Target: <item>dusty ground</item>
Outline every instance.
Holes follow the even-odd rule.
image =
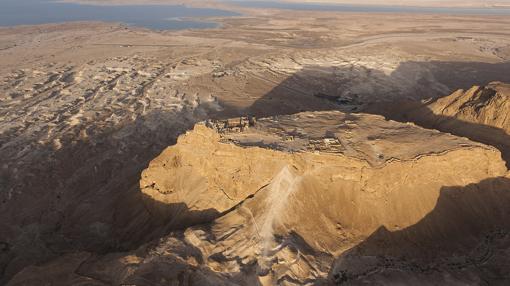
[[[101,253],[133,249],[160,235],[161,222],[152,220],[150,213],[141,202],[138,184],[141,172],[154,157],[197,121],[243,115],[268,116],[306,111],[339,109],[345,111],[358,111],[375,102],[406,99],[417,100],[446,95],[457,89],[498,80],[510,82],[510,19],[500,17],[465,16],[346,14],[299,12],[260,11],[246,16],[219,20],[224,26],[219,29],[160,33],[116,24],[94,23],[75,23],[7,28],[0,28],[0,197],[0,271],[3,283],[26,266],[78,251]]]

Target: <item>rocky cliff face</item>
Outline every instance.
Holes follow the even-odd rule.
[[[389,105],[382,108],[375,106],[369,108],[371,112],[382,114],[389,118],[404,122],[409,121],[424,127],[439,130],[497,147],[502,153],[503,157],[509,166],[510,160],[510,85],[499,82],[493,82],[486,86],[475,86],[468,90],[459,90],[448,96],[424,103],[410,102]]]
[[[260,119],[256,123],[242,119],[198,124],[153,161],[142,174],[140,189],[146,207],[153,219],[161,222],[169,229],[184,229],[164,234],[160,239],[131,252],[99,256],[83,253],[64,256],[49,264],[27,268],[13,278],[9,285],[26,285],[51,281],[56,285],[80,284],[95,285],[113,284],[162,285],[177,283],[182,285],[330,285],[401,281],[408,284],[416,280],[442,284],[510,281],[507,276],[509,232],[510,177],[497,149],[459,137],[385,119],[380,116],[329,111],[304,113]]]
[[[461,121],[489,126],[501,129],[508,134],[510,134],[510,84],[506,84],[497,82],[494,82],[486,86],[475,86],[466,91],[460,90],[447,97],[441,98],[427,105],[433,114],[454,118]]]
[[[166,219],[170,218],[176,223],[189,220],[192,215],[196,219],[204,214],[204,221],[227,211],[269,184],[280,171],[287,168],[310,184],[324,190],[344,189],[346,185],[353,185],[348,189],[358,196],[362,194],[399,197],[404,210],[406,190],[410,188],[417,190],[412,196],[420,206],[428,202],[433,207],[437,198],[433,194],[429,200],[416,196],[429,196],[428,192],[419,192],[418,185],[428,189],[433,184],[437,190],[444,185],[456,185],[479,181],[487,177],[502,176],[506,170],[497,150],[460,138],[433,131],[424,130],[415,126],[389,122],[378,116],[366,115],[349,115],[339,112],[315,112],[259,120],[256,127],[240,132],[218,133],[204,125],[197,125],[193,131],[181,137],[176,145],[167,149],[143,172],[140,187],[146,198],[149,209],[153,209]],[[381,212],[393,211],[381,206]],[[361,204],[371,201],[359,198]],[[402,216],[410,219],[409,214]]]

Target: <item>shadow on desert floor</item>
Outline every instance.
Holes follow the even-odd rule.
[[[495,147],[501,152],[503,161],[505,160],[507,168],[510,168],[510,135],[503,129],[487,125],[469,122],[447,116],[434,114],[427,106],[419,102],[401,102],[397,103],[381,104],[377,106],[372,106],[368,107],[367,112],[384,116],[387,119],[405,123],[410,122],[427,129],[433,129],[452,134],[457,136],[469,138],[471,140]]]
[[[164,205],[158,206],[188,221],[179,223],[174,219],[157,219],[147,207],[138,186],[141,173],[152,159],[162,152],[166,147],[175,143],[178,136],[192,127],[194,123],[210,116],[220,119],[237,115],[274,116],[305,111],[338,110],[360,111],[362,96],[351,89],[358,84],[334,75],[340,73],[351,73],[353,79],[362,74],[376,80],[368,82],[370,88],[362,91],[382,98],[392,92],[411,94],[416,98],[444,96],[450,91],[496,80],[510,82],[510,63],[488,64],[484,63],[411,62],[403,64],[390,75],[375,70],[357,69],[339,70],[335,67],[308,67],[294,74],[250,104],[248,108],[241,109],[225,104],[223,112],[208,112],[194,118],[184,113],[171,115],[153,112],[113,130],[93,132],[87,140],[65,145],[56,152],[50,145],[31,151],[33,160],[23,169],[16,170],[18,174],[28,174],[21,179],[10,170],[3,170],[0,178],[2,185],[19,186],[23,184],[23,193],[8,202],[4,199],[0,207],[0,226],[3,230],[0,239],[0,272],[3,279],[7,279],[27,265],[43,262],[69,252],[86,251],[101,253],[133,249],[171,230],[209,221],[220,215],[213,210],[198,213],[192,212],[184,205]],[[429,66],[430,73],[411,82],[410,88],[401,90],[393,86],[404,75],[416,72],[416,66]],[[430,89],[431,76],[442,84]],[[144,123],[150,120],[159,123],[155,129]],[[11,156],[8,149],[1,149],[0,155],[7,157]],[[385,85],[387,89],[380,90]]]
[[[510,168],[510,136],[502,129],[486,125],[462,121],[455,118],[437,115],[430,112],[421,99],[435,99],[446,96],[459,89],[468,89],[475,85],[486,85],[494,81],[510,83],[510,62],[493,64],[474,62],[405,62],[389,75],[377,70],[366,71],[362,69],[342,71],[335,67],[311,66],[300,71],[285,80],[265,95],[254,102],[247,109],[239,111],[239,115],[253,115],[261,117],[290,114],[306,111],[340,110],[346,112],[356,112],[369,113],[383,116],[387,119],[405,123],[412,122],[424,128],[437,130],[459,136],[496,147],[501,151],[504,160]],[[350,83],[337,76],[348,73],[355,73],[361,78],[367,78],[365,83]],[[397,81],[413,78],[414,82],[401,82],[409,88],[399,89],[393,86]],[[425,72],[416,66],[425,66],[429,72]],[[367,89],[367,84],[373,85]]]
[[[417,223],[402,230],[390,231],[383,225],[362,242],[344,253],[337,259],[330,276],[345,282],[363,277],[364,281],[381,281],[399,273],[408,273],[420,275],[432,275],[449,270],[455,279],[462,279],[454,276],[470,271],[475,272],[491,285],[508,283],[510,279],[508,272],[510,262],[508,245],[510,241],[510,222],[507,218],[510,214],[510,179],[504,177],[487,179],[475,184],[464,186],[446,186],[441,188],[437,203],[433,210]]]

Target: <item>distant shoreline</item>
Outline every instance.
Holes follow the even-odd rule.
[[[469,2],[453,0],[454,2],[447,5],[440,1],[420,1],[410,0],[405,3],[401,0],[392,0],[381,3],[375,0],[339,0],[282,0],[278,1],[262,0],[253,1],[253,0],[242,1],[238,0],[103,0],[54,0],[55,2],[110,6],[135,5],[180,5],[191,8],[203,8],[218,9],[238,13],[247,16],[258,16],[285,10],[342,13],[346,13],[415,14],[464,15],[497,16],[505,16],[510,15],[510,4],[493,2],[488,4],[483,4],[478,0]]]
[[[0,4],[0,26],[34,25],[83,21],[118,23],[123,23],[128,26],[147,28],[153,30],[163,30],[212,29],[221,27],[221,23],[214,20],[218,18],[237,16],[241,14],[231,10],[201,7],[190,7],[177,4],[169,5],[131,5],[125,4],[100,6],[93,3],[83,4],[82,2],[58,1],[51,2],[39,0],[27,5],[16,2],[7,2],[6,5]],[[48,12],[41,16],[39,12],[45,8]]]
[[[510,1],[506,0],[508,4],[501,3],[500,1],[493,1],[473,0],[469,1],[457,0],[450,0],[448,4],[444,3],[447,1],[428,0],[424,1],[412,0],[388,0],[383,3],[378,0],[281,0],[281,2],[294,3],[322,4],[331,5],[345,5],[390,6],[410,7],[431,8],[502,8],[510,8]]]
[[[447,4],[443,1],[422,1],[410,0],[406,1],[398,0],[392,0],[382,2],[377,0],[281,0],[276,2],[287,3],[291,4],[338,5],[374,6],[412,7],[423,8],[470,8],[474,9],[493,8],[499,8],[510,9],[510,3],[503,3],[496,1],[486,2],[481,0],[465,1],[456,0]],[[237,10],[238,6],[231,1],[213,0],[126,0],[56,0],[55,2],[89,4],[110,6],[111,5],[145,5],[149,4],[166,5],[182,5],[191,7],[212,8],[232,9]]]

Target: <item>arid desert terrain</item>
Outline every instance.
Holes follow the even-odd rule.
[[[240,16],[213,19],[222,25],[215,29],[159,31],[117,23],[75,22],[0,28],[0,285],[31,285],[508,285],[510,281],[510,32],[510,16],[368,13],[235,8]]]

